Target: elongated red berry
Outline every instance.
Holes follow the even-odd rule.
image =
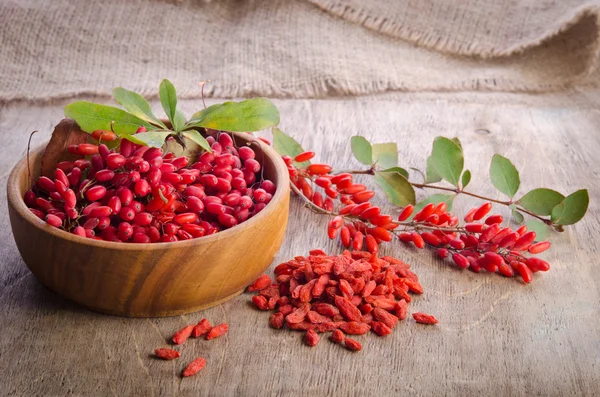
[[[204,368],[206,364],[206,359],[199,357],[201,358],[197,358],[188,364],[187,366],[184,370],[182,374],[183,377],[189,377],[194,375]]]
[[[160,348],[155,350],[155,353],[156,357],[165,360],[172,360],[180,357],[181,353],[175,350],[167,348]]]
[[[492,215],[486,218],[485,223],[485,224],[490,225],[497,223],[501,223],[503,222],[503,218],[502,215],[496,214],[497,215]]]
[[[417,248],[421,248],[420,249],[425,247],[425,242],[421,235],[419,233],[415,232],[411,232],[411,235],[412,241]]]
[[[513,245],[513,250],[518,251],[524,250],[529,248],[529,245],[535,240],[536,234],[534,231],[529,231],[521,236],[516,242],[514,246]]]
[[[465,230],[471,233],[480,233],[487,227],[483,224],[477,223],[467,223],[465,226]]]
[[[316,155],[314,154],[316,153],[309,151],[298,154],[299,155],[295,156],[294,161],[299,162],[299,163],[311,160]]]
[[[526,264],[533,272],[542,271],[548,271],[550,267],[550,265],[545,261],[541,259],[533,257],[531,257],[526,259]]]
[[[224,323],[216,326],[212,328],[206,336],[206,340],[209,340],[217,338],[227,333],[229,327],[228,324]]]
[[[438,321],[434,316],[423,313],[417,312],[418,313],[413,313],[413,317],[417,323],[432,325],[438,323]]]
[[[469,260],[466,257],[461,254],[457,253],[456,253],[452,255],[452,258],[456,265],[464,269],[468,268],[470,263],[469,264]]]
[[[545,251],[549,248],[550,248],[551,243],[547,241],[543,241],[534,244],[529,247],[528,251],[533,254],[538,254]]]
[[[480,220],[490,212],[492,208],[492,204],[490,202],[486,202],[477,209],[473,215],[473,219],[476,220]]]
[[[194,327],[194,325],[189,325],[176,332],[172,339],[173,343],[177,344],[178,345],[182,344],[190,337]]]
[[[323,175],[329,173],[332,169],[333,168],[329,165],[325,164],[312,164],[307,167],[307,172],[311,175]]]

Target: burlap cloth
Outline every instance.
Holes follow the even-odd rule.
[[[149,96],[155,95],[160,80],[166,77],[173,81],[182,96],[197,97],[200,93],[196,83],[201,80],[213,80],[208,93],[220,97],[241,97],[253,95],[305,98],[339,95],[361,95],[392,91],[451,91],[484,90],[519,92],[542,92],[587,82],[596,65],[600,43],[600,6],[595,2],[576,0],[257,0],[188,1],[129,0],[3,0],[0,5],[0,101],[24,100],[43,101],[85,94],[108,95],[113,87],[121,85]]]

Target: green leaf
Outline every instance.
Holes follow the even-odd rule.
[[[471,179],[471,174],[470,170],[465,170],[462,175],[461,181],[462,189],[463,189],[470,183]]]
[[[165,79],[161,83],[159,87],[159,95],[162,106],[168,118],[171,122],[175,129],[175,121],[174,123],[177,107],[177,99],[175,87],[173,85],[169,80]]]
[[[204,119],[207,115],[216,110],[222,106],[222,104],[214,104],[193,114],[191,118],[188,123],[188,125],[191,125],[199,122]]]
[[[287,155],[293,158],[299,154],[305,152],[301,145],[292,137],[284,133],[278,128],[272,128],[273,140],[273,147],[279,154],[283,156]],[[301,163],[295,163],[297,167],[301,168],[305,168],[310,165],[310,161],[306,161]]]
[[[581,220],[587,211],[589,203],[589,195],[587,189],[583,189],[575,192],[565,198],[562,202],[552,209],[551,219],[554,224],[561,225],[569,225],[574,224]]]
[[[429,203],[440,204],[438,203],[445,202],[447,205],[447,211],[451,211],[453,202],[455,195],[434,194],[429,196],[417,204],[414,209],[412,215],[408,218],[410,220]]]
[[[510,160],[498,154],[495,154],[492,159],[490,169],[490,174],[491,180],[496,189],[505,194],[512,199],[517,192],[520,185],[520,178],[517,170]]]
[[[173,130],[176,132],[181,132],[184,127],[186,122],[186,118],[184,114],[180,109],[176,109],[176,110],[173,122]]]
[[[380,171],[383,172],[397,172],[404,176],[407,180],[409,177],[409,175],[408,171],[403,168],[399,167],[393,167]]]
[[[419,169],[418,168],[410,167],[410,169],[416,172],[422,176],[424,183],[427,179],[427,178],[425,174]]]
[[[543,222],[539,220],[535,219],[532,219],[528,221],[524,224],[526,225],[528,230],[534,231],[536,234],[536,240],[538,241],[542,241],[546,239],[548,235],[549,231],[549,227]]]
[[[166,125],[154,114],[148,102],[140,95],[134,92],[121,87],[113,88],[113,96],[117,102],[123,106],[128,112],[141,119],[158,126],[167,129]]]
[[[398,164],[398,152],[396,143],[385,143],[381,144],[372,144],[372,162],[381,168],[385,169],[393,167]]]
[[[522,213],[517,210],[517,206],[513,204],[512,204],[508,207],[511,208],[511,213],[514,220],[517,224],[522,224],[524,221],[524,217]]]
[[[172,131],[148,131],[143,133],[127,135],[123,138],[140,145],[160,148],[162,147],[167,137],[172,134]]]
[[[351,136],[351,146],[352,152],[355,158],[361,163],[365,165],[371,166],[373,162],[373,155],[372,146],[366,138],[359,136]]]
[[[455,143],[461,150],[461,151],[463,150],[462,145],[458,137],[453,137],[455,138],[451,138],[451,141]]]
[[[415,203],[415,193],[414,189],[408,180],[398,172],[389,172],[375,171],[375,181],[383,190],[391,203],[397,206],[403,207],[404,206]]]
[[[119,136],[134,134],[141,125],[147,128],[153,128],[147,122],[123,110],[115,107],[97,104],[85,101],[78,101],[65,106],[65,116],[74,119],[82,130],[90,133],[96,130],[111,130],[111,123],[115,133]]]
[[[214,108],[212,106],[203,110],[207,112],[202,114],[200,121],[192,123],[188,123],[186,127],[203,127],[212,129],[235,132],[249,132],[258,131],[278,125],[280,119],[279,112],[273,103],[265,98],[254,98],[240,102],[226,102]],[[197,113],[195,116],[200,117]]]
[[[530,191],[517,201],[521,206],[537,215],[551,215],[553,208],[562,202],[565,198],[561,193],[547,188],[539,188]]]
[[[436,175],[438,175],[455,186],[457,186],[464,166],[464,160],[462,151],[458,145],[450,139],[441,136],[434,139],[431,157],[431,166]]]
[[[206,139],[196,130],[189,130],[182,132],[184,136],[198,144],[201,147],[208,152],[212,152],[210,145]]]
[[[426,174],[425,183],[433,183],[438,182],[442,180],[442,177],[438,174],[434,168],[433,163],[433,157],[429,156],[426,163]]]

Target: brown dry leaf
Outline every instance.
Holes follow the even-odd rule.
[[[67,150],[68,145],[84,143],[87,142],[88,134],[82,131],[74,120],[66,118],[59,122],[55,127],[50,140],[44,151],[41,161],[41,174],[49,177],[53,177],[56,164],[62,161],[72,161],[82,157],[71,154]]]

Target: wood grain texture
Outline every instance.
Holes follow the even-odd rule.
[[[282,130],[294,135],[305,147],[318,153],[317,158],[343,168],[360,166],[351,159],[349,137],[360,133],[375,142],[397,141],[401,166],[423,167],[435,135],[458,136],[463,143],[467,166],[473,174],[470,190],[493,196],[497,194],[488,180],[489,159],[496,151],[512,159],[521,173],[522,192],[542,185],[567,193],[587,186],[592,200],[585,220],[561,234],[552,234],[553,248],[542,255],[553,267],[547,274],[536,274],[531,285],[498,276],[458,270],[430,254],[397,244],[385,245],[382,252],[396,256],[412,264],[426,291],[414,299],[408,310],[434,314],[441,322],[435,327],[417,325],[411,319],[402,323],[386,339],[370,335],[358,337],[364,347],[361,353],[351,353],[324,340],[314,349],[301,344],[302,334],[269,329],[268,314],[249,307],[250,295],[243,294],[219,306],[194,314],[162,319],[129,319],[93,313],[62,299],[39,284],[22,262],[8,227],[3,228],[0,252],[0,315],[3,321],[0,336],[0,395],[183,396],[352,396],[443,395],[554,396],[597,395],[600,388],[600,278],[598,269],[599,209],[600,135],[600,94],[572,92],[553,96],[445,94],[411,94],[348,100],[294,100],[277,102],[282,116]],[[43,132],[33,139],[39,143],[47,138],[53,126],[62,116],[62,104],[38,108],[15,106],[1,108],[0,131],[4,144],[0,158],[3,185],[10,167],[25,153],[27,133],[36,128]],[[317,246],[337,254],[341,247],[326,238],[326,219],[303,209],[301,203],[292,198],[288,232],[272,266]],[[163,346],[175,330],[206,316],[214,323],[229,321],[228,335],[213,341],[194,340],[181,347],[182,358],[168,363],[150,358],[153,349]],[[178,375],[186,363],[200,355],[209,362],[198,376],[181,380]],[[463,197],[456,199],[455,212],[462,213],[477,201]],[[5,200],[1,202],[0,220],[8,224]],[[188,115],[199,103],[195,102],[182,102]],[[494,209],[508,216],[504,207]]]

